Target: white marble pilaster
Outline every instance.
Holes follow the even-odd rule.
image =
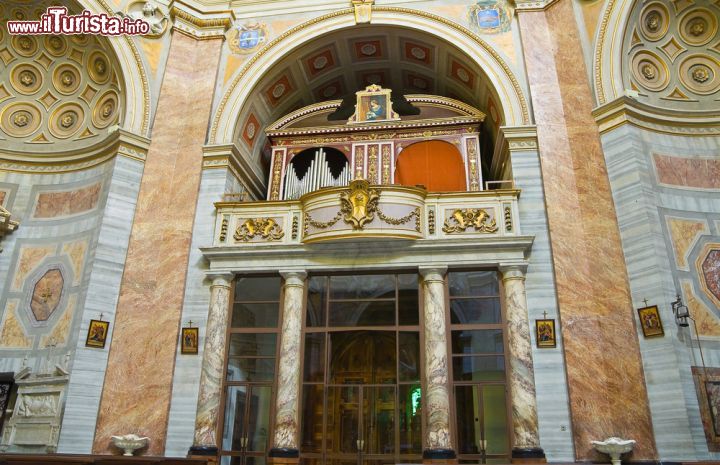
[[[423,310],[425,350],[425,392],[423,401],[426,417],[425,458],[438,458],[442,456],[454,456],[450,430],[448,372],[445,291],[444,276],[447,271],[447,267],[420,267],[419,271],[423,278],[423,287],[424,305]]]
[[[538,426],[537,406],[529,322],[525,286],[525,266],[500,266],[504,288],[506,314],[508,329],[508,344],[509,350],[508,359],[510,371],[510,387],[512,414],[513,438],[513,456],[518,455],[524,458],[529,455],[533,458],[544,457],[540,444]]]
[[[276,399],[276,408],[273,449],[269,452],[271,456],[297,456],[298,451],[300,370],[300,356],[303,300],[306,273],[302,271],[280,271],[281,275],[284,279],[284,295],[282,317],[281,345],[279,357],[278,388]]]
[[[199,392],[192,453],[212,452],[217,451],[217,431],[220,412],[220,405],[222,384],[225,371],[225,354],[230,293],[233,274],[219,274],[209,276],[212,280],[209,313],[207,323]]]

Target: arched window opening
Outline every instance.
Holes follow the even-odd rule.
[[[445,141],[426,141],[413,144],[404,149],[398,157],[395,174],[395,183],[409,186],[422,185],[430,192],[453,191],[466,191],[466,177],[465,168],[461,154],[455,146]]]
[[[325,147],[304,150],[293,157],[286,171],[284,186],[284,200],[296,199],[306,193],[314,191],[324,187],[345,186],[350,182],[350,172],[348,160],[342,152],[336,149]]]

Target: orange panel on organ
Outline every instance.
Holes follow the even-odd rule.
[[[427,141],[413,144],[404,149],[398,157],[395,174],[395,183],[409,186],[422,185],[430,192],[455,191],[466,191],[465,169],[460,151],[453,145],[443,141]]]

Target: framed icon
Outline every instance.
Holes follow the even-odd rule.
[[[181,354],[198,354],[199,329],[196,327],[186,327],[182,328],[181,339]]]
[[[391,89],[386,89],[374,84],[369,86],[363,91],[356,92],[357,101],[355,114],[348,120],[348,123],[361,123],[400,120],[399,116],[392,110]]]
[[[654,337],[659,337],[664,336],[664,331],[658,308],[657,306],[649,306],[637,309],[638,314],[643,334],[645,338]]]
[[[556,347],[556,342],[555,319],[538,319],[536,322],[536,343],[538,348],[552,348]]]
[[[107,321],[96,320],[92,319],[89,326],[85,345],[86,347],[101,348],[105,347],[109,326],[109,322]]]

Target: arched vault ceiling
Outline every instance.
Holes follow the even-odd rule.
[[[293,51],[269,69],[251,92],[252,96],[237,118],[236,138],[256,147],[261,141],[259,127],[263,128],[288,113],[306,105],[334,99],[345,99],[354,103],[354,93],[374,83],[393,90],[393,96],[409,94],[430,94],[450,97],[467,103],[489,114],[487,124],[496,125],[492,120],[502,114],[499,108],[502,104],[493,93],[483,72],[474,60],[453,44],[416,30],[389,26],[367,25],[345,29],[324,35]],[[498,108],[488,109],[488,99],[491,95]]]
[[[631,12],[624,38],[623,75],[625,88],[637,91],[639,100],[654,106],[684,110],[709,110],[718,108],[720,89],[720,6],[717,1],[701,0],[654,0],[646,2],[636,1]]]
[[[88,35],[63,36],[59,35],[8,35],[6,23],[8,19],[37,20],[47,7],[58,3],[39,1],[22,2],[4,1],[0,4],[0,95],[0,139],[9,150],[40,152],[55,152],[68,149],[75,150],[95,144],[105,136],[109,127],[119,122],[124,104],[123,83],[117,60],[106,39]],[[62,2],[74,14],[82,9],[71,2]]]

